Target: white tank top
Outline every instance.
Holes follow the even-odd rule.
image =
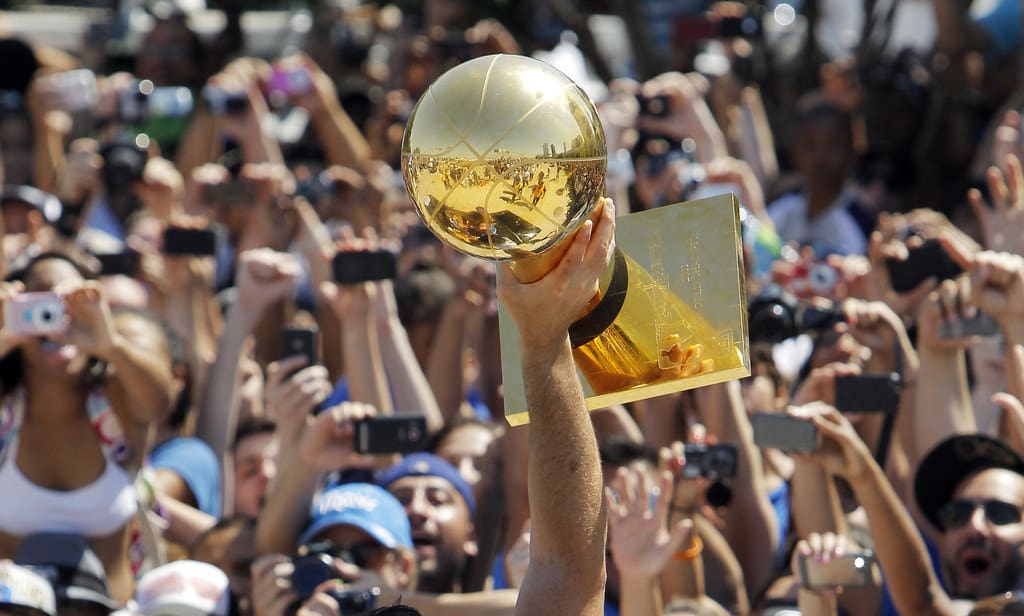
[[[106,463],[104,471],[99,478],[87,486],[67,491],[51,490],[32,483],[16,465],[17,433],[24,414],[24,391],[19,391],[0,402],[0,495],[0,531],[16,536],[24,536],[38,532],[61,532],[93,537],[106,536],[124,527],[138,510],[138,499],[132,476],[118,463],[131,456],[112,410],[102,395],[91,394],[87,405],[90,417],[102,440]]]

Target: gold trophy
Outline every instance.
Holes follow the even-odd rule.
[[[507,260],[520,281],[532,282],[550,271],[565,252],[574,231],[594,212],[603,194],[607,158],[603,128],[593,103],[580,87],[547,63],[521,56],[493,55],[470,60],[441,75],[420,99],[409,118],[402,143],[402,168],[407,190],[427,227],[444,242],[466,254],[492,260]],[[569,332],[590,410],[750,375],[738,206],[732,194],[621,217],[617,221],[616,252],[601,282],[599,294]],[[528,422],[515,324],[499,307],[505,412],[510,425]]]

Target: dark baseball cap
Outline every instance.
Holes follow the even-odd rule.
[[[943,530],[938,515],[939,510],[952,499],[954,493],[963,480],[981,471],[994,468],[1005,469],[1024,476],[1024,460],[1003,441],[981,434],[955,435],[939,443],[924,457],[918,467],[914,481],[914,494],[920,510],[937,529]]]
[[[15,555],[14,562],[20,565],[28,566],[48,579],[52,585],[58,601],[80,601],[96,604],[115,611],[120,605],[111,598],[104,568],[99,558],[82,536],[58,533],[38,533],[29,536],[23,541]]]

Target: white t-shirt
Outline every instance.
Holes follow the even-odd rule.
[[[787,194],[768,205],[768,213],[773,222],[780,237],[785,242],[794,241],[802,245],[813,245],[818,253],[827,252],[837,252],[843,254],[863,254],[867,246],[867,241],[857,221],[846,208],[852,199],[849,191],[844,190],[826,210],[814,218],[809,220],[807,211],[808,207],[806,195],[802,193]]]

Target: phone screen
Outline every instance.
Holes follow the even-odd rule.
[[[817,430],[813,423],[807,420],[779,413],[758,412],[751,417],[755,443],[758,447],[779,449],[785,451],[800,451],[807,452],[814,451],[817,447]]]
[[[333,269],[335,281],[340,284],[353,284],[362,282],[394,279],[397,274],[397,261],[394,253],[386,250],[371,251],[338,252],[333,261]]]
[[[888,374],[868,374],[857,376],[841,376],[835,378],[835,407],[842,412],[880,412],[891,413],[896,411],[899,405],[901,390],[901,385],[899,375],[894,373]]]
[[[801,555],[798,564],[801,582],[806,588],[863,587],[874,585],[872,566],[875,559],[870,553],[854,553],[831,558],[828,562],[816,562],[807,556]]]

